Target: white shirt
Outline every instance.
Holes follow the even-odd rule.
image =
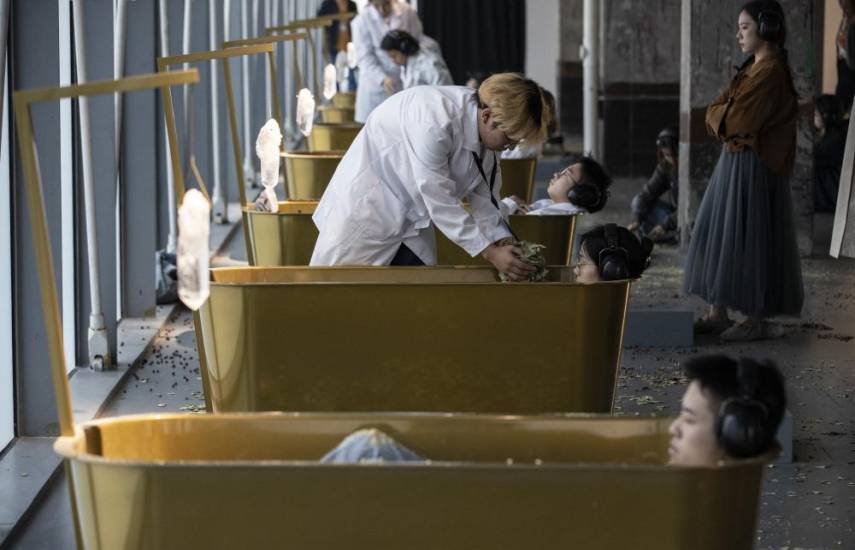
[[[525,214],[530,215],[573,215],[587,212],[585,209],[568,202],[557,203],[549,198],[536,201],[529,206],[530,210]],[[502,205],[506,208],[506,214],[515,214],[519,208],[519,205],[509,197],[502,199]]]
[[[406,65],[401,68],[401,76],[403,84],[403,88],[406,89],[421,85],[449,86],[453,84],[453,80],[445,62],[441,56],[437,51],[423,47],[415,54],[408,57]]]
[[[473,153],[480,156],[488,179],[495,164],[497,176],[492,194],[498,204],[501,179],[497,156],[490,152],[483,153],[478,130],[477,107],[473,90],[463,87],[419,86],[394,95],[373,112],[340,163],[313,216],[319,235],[310,265],[388,265],[403,242],[428,266],[437,263],[433,225],[474,257],[491,244],[510,235],[501,212],[491,201],[489,186],[477,168]],[[460,203],[469,199],[471,215]]]
[[[401,90],[400,69],[380,47],[383,37],[391,30],[404,30],[419,40],[422,35],[422,25],[417,13],[409,4],[393,0],[392,13],[388,19],[384,19],[380,12],[372,5],[368,5],[362,13],[354,18],[351,25],[359,74],[355,110],[355,121],[364,122],[373,109],[389,96],[382,83],[387,76],[395,80],[395,91]]]

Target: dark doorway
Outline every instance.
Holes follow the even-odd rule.
[[[473,76],[479,80],[491,74],[499,72],[524,72],[525,54],[525,22],[526,0],[430,0],[419,3],[419,14],[422,20],[425,33],[439,42],[445,59],[456,84],[464,84],[468,78]]]

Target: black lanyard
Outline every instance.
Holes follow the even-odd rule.
[[[519,239],[510,226],[505,220],[500,207],[493,193],[497,171],[498,161],[495,153],[493,153],[493,158],[494,162],[489,181],[484,170],[482,161],[480,157],[476,152],[471,152],[476,165],[485,183],[489,188],[489,194],[491,202],[499,212],[500,218],[516,241],[519,241]]]

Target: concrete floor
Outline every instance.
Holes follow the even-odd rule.
[[[803,260],[806,302],[801,319],[776,319],[785,335],[779,339],[750,344],[722,345],[713,339],[699,340],[692,348],[634,348],[625,350],[618,383],[616,415],[676,415],[685,382],[678,367],[682,359],[696,353],[720,352],[775,359],[787,377],[791,412],[794,418],[794,464],[769,467],[763,489],[756,549],[855,549],[855,377],[855,260],[832,260],[823,254],[830,234],[830,217],[817,218],[817,246],[814,257]],[[182,310],[165,326],[143,365],[135,372],[108,410],[108,415],[200,409],[203,405],[191,316]],[[680,296],[682,256],[676,247],[658,247],[653,265],[633,290],[632,308],[702,310],[701,300]],[[44,549],[74,548],[65,481],[60,475],[25,529],[10,542],[9,548]],[[603,220],[626,222],[629,199],[641,181],[620,180],[614,184],[612,204],[601,214],[586,217],[585,226]],[[242,260],[243,237],[238,232],[227,249],[232,260]]]

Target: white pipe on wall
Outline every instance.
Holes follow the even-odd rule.
[[[226,208],[221,181],[219,106],[217,72],[217,60],[210,60],[210,87],[211,109],[212,141],[212,168],[213,174],[212,207],[213,219],[215,223],[227,223]],[[217,36],[217,0],[209,0],[208,4],[209,10],[209,48],[213,50],[218,49]],[[224,34],[227,34],[228,20],[229,0],[225,0],[224,7]]]
[[[124,280],[123,274],[124,256],[122,248],[123,241],[122,226],[122,193],[121,164],[123,112],[123,94],[117,92],[114,96],[114,150],[115,184],[116,258],[116,310],[117,319],[122,319],[122,313]],[[121,79],[124,74],[124,61],[126,41],[126,16],[127,0],[115,0],[114,7],[115,14],[114,37],[114,79]]]
[[[96,223],[94,183],[93,179],[90,122],[88,98],[84,96],[79,98],[79,120],[86,231],[90,295],[90,316],[88,336],[90,366],[99,369],[110,365],[109,348],[102,309],[99,267],[100,266]],[[85,47],[84,13],[83,0],[74,0],[73,5],[74,43],[77,78],[79,84],[87,83]]]
[[[598,99],[599,87],[599,70],[598,66],[599,54],[599,0],[584,0],[583,45],[580,53],[583,63],[583,78],[584,84],[583,107],[584,148],[586,153],[590,153],[595,158],[600,160]]]

